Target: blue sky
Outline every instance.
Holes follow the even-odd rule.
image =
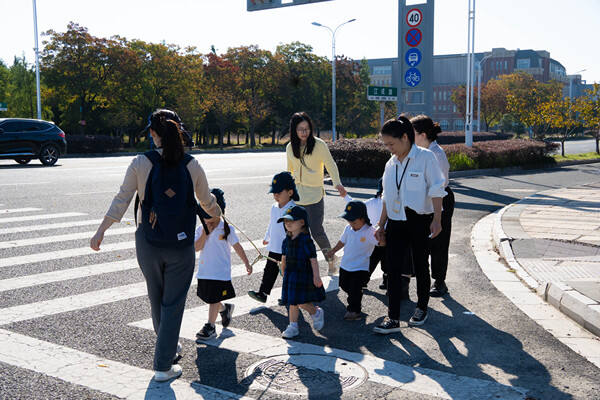
[[[343,54],[355,59],[393,57],[397,55],[397,0],[335,0],[312,4],[250,13],[246,11],[246,0],[106,0],[100,1],[68,0],[37,0],[39,32],[51,29],[63,31],[70,20],[89,28],[93,35],[107,37],[116,35],[148,41],[174,43],[183,47],[196,46],[200,52],[208,52],[212,44],[220,52],[239,45],[257,44],[262,48],[273,50],[280,43],[299,41],[312,45],[317,54],[331,57],[331,38],[327,30],[310,25],[314,20],[331,27],[354,17],[358,20],[341,28],[336,37],[337,54]],[[565,66],[568,74],[585,69],[581,76],[590,83],[600,81],[600,57],[598,25],[600,20],[600,0],[478,0],[476,4],[476,51],[485,51],[495,47],[545,50]],[[0,59],[10,64],[14,56],[24,54],[29,61],[33,61],[34,36],[33,31],[32,2],[28,0],[0,0],[2,19],[0,26]],[[434,54],[465,53],[467,46],[467,0],[437,0],[435,6],[435,14]],[[410,5],[422,1],[409,1]]]

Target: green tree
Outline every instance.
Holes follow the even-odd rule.
[[[581,126],[581,122],[577,119],[574,106],[575,101],[569,98],[563,97],[559,93],[537,106],[536,111],[540,119],[551,128],[558,130],[560,132],[561,152],[562,156],[564,156],[564,143],[573,133],[577,127]]]
[[[600,140],[600,84],[595,83],[591,89],[586,91],[585,96],[577,97],[575,108],[578,113],[579,113],[585,127],[591,130],[594,134],[596,146],[596,152],[600,155],[600,148],[599,144]]]

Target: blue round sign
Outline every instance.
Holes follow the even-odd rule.
[[[420,71],[416,68],[410,68],[406,71],[405,76],[405,83],[409,86],[414,87],[418,85],[420,83],[421,79],[421,75]]]
[[[417,48],[411,48],[406,52],[405,57],[405,62],[411,67],[415,67],[420,63],[422,59],[422,55],[419,49]]]

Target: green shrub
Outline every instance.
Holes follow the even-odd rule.
[[[110,153],[119,150],[122,146],[120,137],[116,137],[105,135],[70,135],[66,136],[68,153],[72,154],[95,153]]]
[[[456,171],[474,169],[478,169],[477,162],[466,154],[462,153],[457,153],[449,155],[448,159],[450,166],[450,171]]]

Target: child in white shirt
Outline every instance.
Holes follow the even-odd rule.
[[[270,222],[266,232],[263,244],[267,246],[269,260],[267,262],[263,274],[261,285],[258,291],[249,291],[248,295],[255,300],[265,304],[268,295],[269,295],[280,272],[278,264],[270,259],[281,261],[282,255],[282,244],[286,237],[286,233],[283,222],[278,222],[279,219],[286,214],[287,210],[294,207],[299,198],[294,179],[290,173],[286,171],[276,174],[272,179],[269,193],[272,193],[275,200],[271,208],[270,217]]]
[[[375,237],[375,228],[371,224],[365,203],[361,201],[351,201],[346,205],[344,213],[340,216],[349,222],[336,246],[329,251],[328,258],[344,246],[344,253],[340,266],[339,286],[348,294],[348,301],[347,312],[343,318],[347,320],[357,320],[361,318],[361,312],[362,290],[364,282],[368,280],[369,272],[369,259],[378,241]]]
[[[236,234],[235,229],[227,224],[221,217],[219,222],[215,223],[206,222],[207,234],[202,226],[197,229],[195,237],[195,249],[200,252],[196,278],[198,279],[197,294],[203,301],[209,304],[209,312],[208,321],[200,331],[196,334],[198,343],[216,336],[215,323],[219,312],[222,325],[225,329],[231,322],[234,304],[221,302],[235,297],[235,292],[231,282],[231,246],[245,264],[248,274],[252,273],[252,268]],[[215,195],[217,202],[223,213],[225,212],[225,203],[223,190],[214,189],[210,192]]]

